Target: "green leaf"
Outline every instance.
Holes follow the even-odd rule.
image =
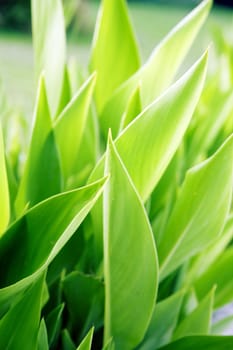
[[[177,323],[181,306],[182,301],[184,296],[184,292],[179,292],[164,300],[155,305],[154,311],[148,328],[145,336],[142,343],[139,347],[139,350],[147,350],[156,349],[167,343],[171,341],[172,335]]]
[[[213,305],[214,293],[215,288],[212,288],[212,290],[189,315],[184,318],[179,324],[175,331],[173,336],[173,340],[176,340],[185,336],[198,335],[202,335],[209,334],[212,314]]]
[[[38,343],[37,350],[49,350],[48,340],[47,333],[46,325],[44,319],[41,320],[39,331],[38,334]]]
[[[94,328],[91,328],[87,335],[86,336],[78,347],[77,350],[91,350],[92,339],[93,337]]]
[[[127,8],[125,0],[103,0],[99,13],[94,36],[90,67],[91,71],[97,71],[98,77],[95,92],[96,103],[98,112],[100,112],[106,102],[111,96],[113,91],[122,83],[127,79],[139,68],[140,64],[138,50],[129,17],[127,12]]]
[[[13,304],[5,315],[0,321],[0,348],[3,349],[13,350],[20,349],[31,350],[37,348],[37,340],[39,328],[41,308],[41,298],[43,290],[44,277],[45,273],[41,273],[43,274],[19,297],[15,299]]]
[[[78,330],[82,337],[89,329],[93,324],[97,330],[102,325],[103,321],[104,295],[104,286],[102,281],[94,276],[90,275],[85,275],[76,271],[70,274],[64,279],[63,284],[63,289],[67,307],[69,314],[70,319],[75,330]]]
[[[184,182],[172,213],[169,220],[161,241],[158,247],[160,266],[160,279],[164,278],[190,257],[194,255],[205,248],[215,240],[222,232],[230,207],[233,182],[233,137],[232,135],[213,156],[202,163],[194,167],[188,171]]]
[[[109,140],[106,162],[105,172],[110,174],[110,180],[104,191],[104,267],[105,289],[105,318],[104,341],[105,345],[112,337],[115,344],[115,348],[121,350],[134,348],[143,338],[151,318],[155,301],[157,291],[158,275],[158,270],[157,255],[152,232],[143,204],[111,140]]]
[[[63,81],[61,94],[60,97],[58,108],[56,114],[56,116],[59,116],[63,110],[69,102],[71,98],[71,90],[69,74],[68,70],[68,66],[66,64],[64,71]]]
[[[66,329],[62,331],[62,347],[63,345],[62,349],[65,350],[76,350],[76,347],[73,342],[68,331]]]
[[[80,146],[87,118],[91,100],[93,90],[95,82],[95,74],[93,74],[85,83],[77,93],[66,107],[58,118],[55,123],[54,130],[61,161],[63,176],[65,181],[76,172],[77,164],[79,160],[78,158]],[[65,136],[65,142],[63,141]]]
[[[137,72],[119,88],[115,92],[106,105],[101,115],[100,119],[103,131],[106,133],[109,127],[111,129],[115,138],[118,132],[121,118],[126,108],[129,98],[140,82],[141,88],[142,108],[144,108],[151,103],[162,93],[166,90],[173,80],[175,75],[198,32],[208,14],[212,1],[210,0],[204,1],[177,25],[154,50],[151,56],[138,72]],[[120,43],[117,49],[123,46]],[[115,58],[111,61],[115,62]]]
[[[59,304],[61,305],[56,306],[56,308],[51,311],[48,315],[45,321],[46,323],[47,330],[48,336],[49,345],[50,347],[54,347],[55,346],[60,333],[62,322],[62,315],[64,308],[64,304]]]
[[[213,285],[217,286],[216,290],[215,303],[215,308],[222,306],[228,303],[233,301],[233,291],[232,293],[233,288],[232,271],[231,266],[233,266],[233,248],[231,247],[221,254],[221,255],[194,284],[197,295],[199,299],[206,293],[206,290],[210,289]]]
[[[191,69],[162,96],[147,108],[120,134],[116,140],[116,145],[120,155],[138,192],[144,201],[146,201],[168,166],[178,147],[187,128],[200,95],[203,85],[205,76],[207,55],[204,55]],[[97,248],[97,254],[102,255],[102,233],[101,208],[100,203],[95,208],[92,214],[94,222]],[[91,174],[89,181],[92,181],[100,177],[103,173],[105,156],[103,156]]]
[[[121,122],[120,130],[122,130],[132,121],[139,115],[142,109],[141,103],[140,90],[140,84],[135,90],[130,97],[129,102],[127,106],[126,110],[122,117]]]
[[[231,336],[227,337],[215,336],[189,336],[191,337],[186,337],[178,340],[167,345],[159,349],[164,350],[195,350],[199,349],[208,350],[227,350],[232,348],[233,346],[233,337]]]
[[[54,136],[52,129],[52,123],[49,111],[45,86],[44,78],[42,77],[39,84],[38,94],[35,112],[35,117],[33,131],[24,171],[19,188],[15,204],[16,212],[19,216],[24,210],[27,205],[31,207],[41,201],[55,194],[60,192],[61,185],[60,172],[60,166]]]
[[[0,219],[0,236],[1,236],[7,227],[8,224],[10,219],[10,198],[8,186],[7,172],[5,159],[4,146],[1,125],[0,126],[0,214],[1,212]]]
[[[209,246],[196,257],[193,259],[187,272],[187,276],[185,278],[185,284],[191,284],[203,274],[219,257],[231,241],[233,237],[233,214],[231,214],[226,221],[224,229],[222,234]]]
[[[65,25],[61,0],[53,0],[47,1],[35,0],[31,0],[32,20],[33,43],[35,56],[35,65],[37,77],[44,71],[46,80],[46,86],[48,90],[48,96],[50,108],[53,116],[57,112],[59,101],[62,91],[66,54],[66,48]]]
[[[91,209],[97,199],[102,192],[106,179],[102,179],[97,182],[85,187],[72,191],[57,195],[46,200],[31,209],[22,217],[11,226],[0,240],[0,260],[2,268],[0,274],[0,304],[2,308],[6,306],[9,300],[32,283],[43,270],[45,270],[50,263],[61,250],[77,229],[88,213]],[[10,260],[7,258],[11,256]]]

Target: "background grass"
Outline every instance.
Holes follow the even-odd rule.
[[[32,107],[34,103],[34,97],[35,90],[33,72],[33,54],[31,37],[23,34],[0,32],[0,76],[10,104],[16,107],[29,117],[32,113]],[[154,47],[166,34],[190,9],[182,7],[172,7],[149,4],[143,5],[139,3],[131,4],[130,5],[130,12],[141,49],[142,61],[148,56]],[[206,47],[211,42],[211,38],[209,34],[213,25],[217,24],[226,30],[230,31],[233,14],[232,10],[218,8],[214,8],[206,24],[195,43],[194,47],[191,51],[184,67],[191,64]],[[68,56],[73,57],[83,66],[87,66],[91,43],[91,39],[97,12],[97,4],[90,3],[85,10],[88,31],[85,36],[76,36],[72,35],[69,37]]]

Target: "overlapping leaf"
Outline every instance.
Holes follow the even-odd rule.
[[[37,203],[55,194],[60,192],[61,186],[60,166],[58,156],[52,125],[47,99],[44,78],[42,77],[40,81],[35,112],[35,118],[33,131],[30,146],[28,153],[23,176],[21,181],[16,200],[16,211],[19,216],[28,204],[31,207]]]
[[[58,118],[55,123],[54,130],[61,161],[63,176],[65,181],[76,172],[77,166],[78,160],[79,162],[78,156],[80,145],[85,127],[91,100],[93,88],[95,83],[95,75],[94,73],[81,88],[71,101],[66,107],[62,113]]]
[[[64,74],[66,54],[66,47],[65,24],[61,0],[52,0],[48,1],[44,0],[31,0],[32,18],[32,23],[33,41],[35,56],[35,63],[37,78],[44,70],[46,79],[46,86],[48,90],[48,95],[49,105],[51,109],[52,116],[56,115],[62,90]]]
[[[141,87],[142,108],[144,108],[155,100],[171,83],[179,67],[190,47],[201,26],[207,17],[211,4],[211,0],[205,0],[171,31],[168,35],[155,49],[151,56],[144,66],[118,89],[115,92],[112,97],[107,103],[104,109],[100,120],[103,131],[106,133],[109,127],[110,129],[111,127],[114,137],[117,135],[119,129],[121,118],[126,108],[129,98],[139,83]]]
[[[145,210],[138,194],[111,140],[109,140],[106,162],[106,173],[110,173],[110,180],[104,192],[104,267],[105,289],[105,344],[112,338],[115,344],[115,348],[123,350],[133,348],[142,340],[148,326],[152,313],[157,290],[158,274],[157,255],[150,225]],[[130,251],[130,258],[128,255]]]
[[[160,277],[163,278],[173,271],[188,258],[194,255],[205,248],[217,238],[223,229],[230,208],[232,192],[233,170],[233,135],[224,144],[213,156],[204,162],[189,170],[170,218],[164,233],[163,238],[158,247],[159,258],[160,262]]]
[[[0,303],[2,310],[6,307],[9,300],[17,293],[23,290],[34,281],[37,277],[50,263],[71,237],[90,210],[101,193],[106,180],[105,178],[88,186],[52,197],[42,202],[30,210],[10,227],[0,241],[0,259],[2,268],[0,275]],[[11,256],[10,260],[7,258]]]
[[[19,349],[19,343],[21,348],[28,350],[36,349],[39,328],[41,308],[41,298],[43,289],[44,277],[44,272],[42,275],[24,292],[22,296],[18,297],[8,312],[4,316],[0,321],[0,348],[5,349],[12,350]]]
[[[95,94],[97,109],[100,112],[106,102],[110,97],[115,89],[128,78],[138,69],[140,64],[138,50],[137,46],[128,14],[125,0],[103,0],[100,10],[96,26],[94,37],[92,53],[90,67],[92,71],[97,71],[98,77],[95,92]]]

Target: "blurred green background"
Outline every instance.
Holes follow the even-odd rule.
[[[30,0],[1,0],[0,9],[0,79],[10,105],[14,105],[26,115],[31,115],[35,91],[33,69],[33,55],[30,24]],[[181,0],[159,1],[139,0],[137,1],[129,1],[129,8],[134,27],[140,44],[142,59],[146,59],[154,47],[180,19],[190,11],[199,1],[195,0],[185,1]],[[92,0],[63,0],[68,34],[68,58],[72,57],[82,66],[87,66],[91,43],[99,2]],[[212,41],[211,34],[216,25],[224,30],[229,31],[232,24],[233,13],[231,8],[218,7],[214,7],[207,23],[200,34],[186,61],[186,66],[191,64],[197,57]]]

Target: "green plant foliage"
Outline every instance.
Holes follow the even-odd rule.
[[[232,320],[232,311],[218,319],[219,308],[233,301],[232,265],[233,261],[232,239],[233,235],[233,94],[233,49],[219,29],[216,33],[217,50],[215,70],[207,71],[207,51],[185,72],[181,65],[209,12],[212,0],[204,0],[169,33],[154,50],[144,65],[140,64],[138,44],[133,29],[125,0],[102,0],[90,54],[89,67],[82,71],[76,61],[66,63],[66,43],[63,10],[61,0],[31,0],[36,76],[38,90],[33,121],[25,122],[18,112],[8,107],[1,86],[0,94],[0,227],[0,349],[19,350],[123,350],[188,349],[223,350],[233,348],[233,336],[227,336]],[[176,78],[181,66],[182,75]]]
[[[59,106],[60,97],[62,93],[62,85],[64,77],[66,54],[66,47],[65,24],[61,0],[41,1],[35,0],[31,0],[32,22],[33,41],[35,56],[35,71],[38,78],[43,70],[45,73],[46,86],[48,90],[48,95],[49,105],[51,109],[52,116],[55,115]]]
[[[9,222],[10,216],[10,202],[8,185],[7,172],[6,167],[5,156],[3,140],[2,131],[0,125],[0,199],[1,197],[0,204],[0,210],[1,214],[0,221],[0,235],[4,232]]]
[[[109,182],[105,189],[104,196],[104,266],[105,288],[105,344],[112,337],[117,349],[127,349],[135,347],[143,337],[151,317],[157,291],[158,275],[157,253],[154,245],[153,234],[140,198],[112,142],[110,136],[106,158],[105,172],[111,174]],[[132,264],[128,264],[128,254],[129,250]],[[123,288],[125,281],[127,281],[128,289]],[[122,220],[119,223],[119,214]],[[120,194],[124,192],[124,197]],[[130,294],[132,290],[135,294]],[[136,317],[137,322],[134,321]]]

